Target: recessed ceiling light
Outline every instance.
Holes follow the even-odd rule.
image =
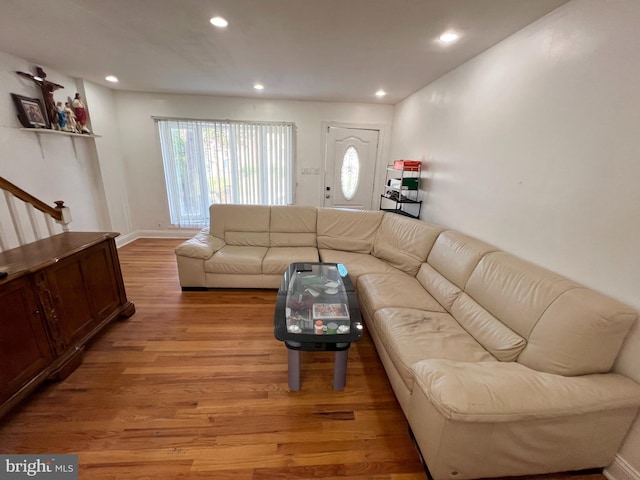
[[[447,32],[442,34],[439,38],[442,43],[448,44],[452,43],[456,41],[460,38],[459,34],[455,32]]]
[[[117,83],[119,81],[117,77],[112,75],[108,75],[110,76],[105,77],[105,80],[112,83]]]
[[[378,97],[384,97],[386,94],[387,93],[383,90],[381,89],[379,90],[374,94]]]
[[[228,21],[222,17],[217,16],[210,19],[210,23],[215,26],[221,28],[227,27],[228,25]]]
[[[264,89],[264,86],[262,84],[258,83],[257,82],[254,86],[254,90],[255,89],[260,91]]]

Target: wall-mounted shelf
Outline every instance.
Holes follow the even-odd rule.
[[[76,133],[57,130],[41,128],[20,128],[20,130],[34,133],[39,134],[49,134],[69,136],[73,137],[92,138],[98,138],[102,135],[90,134],[80,134]]]
[[[71,137],[74,153],[77,159],[77,154],[75,142],[75,138],[100,138],[102,135],[90,134],[81,134],[50,129],[40,128],[19,128],[19,130],[34,133],[36,134],[40,148],[43,160],[45,157],[40,135],[42,134],[51,135],[60,135],[64,136]]]

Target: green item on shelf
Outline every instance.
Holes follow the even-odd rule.
[[[418,178],[403,178],[402,181],[402,185],[406,187],[410,190],[417,190],[418,188]]]

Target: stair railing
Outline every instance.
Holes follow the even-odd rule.
[[[0,176],[0,187],[3,191],[7,209],[12,223],[14,236],[20,246],[56,234],[53,221],[60,225],[63,232],[68,231],[71,220],[70,209],[64,205],[64,201],[55,201],[55,207],[50,206]],[[7,233],[0,224],[0,251],[6,250],[10,244]],[[47,235],[42,235],[42,226],[43,222],[47,231]],[[38,221],[39,211],[42,215],[43,220]],[[21,210],[26,214],[26,221],[24,214],[20,215]],[[30,226],[30,233],[27,227]]]

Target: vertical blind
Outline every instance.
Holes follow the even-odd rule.
[[[208,224],[209,206],[214,203],[277,205],[292,204],[293,197],[294,124],[276,124],[226,121],[204,121],[198,120],[156,119],[158,125],[172,225],[178,226],[203,226]]]

